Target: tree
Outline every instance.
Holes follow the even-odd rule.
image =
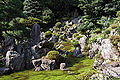
[[[22,10],[21,7],[22,9],[22,4],[21,0],[0,0],[0,7],[1,5],[0,10],[0,35],[1,33],[0,37],[2,37],[2,31],[8,32],[6,31],[10,30],[12,30],[10,31],[14,30],[9,24],[9,23],[12,19],[16,17],[21,17],[25,15],[22,14]]]

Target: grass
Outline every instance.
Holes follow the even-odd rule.
[[[71,75],[66,71],[62,71],[58,69],[51,71],[40,71],[36,72],[32,70],[27,70],[19,72],[13,73],[9,75],[0,76],[0,80],[79,80],[75,77],[81,78],[81,77],[80,75],[85,72],[90,73],[88,72],[93,71],[92,69],[92,65],[94,61],[94,59],[88,59],[88,57],[78,58],[73,58],[73,56],[70,60],[71,63],[70,64],[71,67],[68,67],[72,73],[72,75]],[[85,73],[84,76],[86,75]],[[82,80],[84,80],[83,78]]]

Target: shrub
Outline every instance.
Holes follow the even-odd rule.
[[[104,32],[106,33],[104,34],[110,34],[110,30],[108,29],[107,28]]]
[[[72,45],[74,45],[75,47],[79,46],[79,44],[77,40],[73,40],[71,41]]]
[[[62,22],[61,24],[61,22],[57,22],[55,25],[57,26],[55,27],[61,27]]]
[[[75,38],[76,36],[80,36],[79,35],[78,33],[74,33],[72,36]]]
[[[64,38],[62,34],[61,36],[60,34],[59,39],[63,39]]]
[[[116,16],[120,17],[120,11],[117,11],[117,12]]]
[[[59,52],[57,51],[49,51],[47,54],[47,58],[52,60],[56,59],[55,60],[59,57]]]
[[[100,30],[102,29],[98,28],[93,32],[96,33],[100,33],[102,31]]]
[[[113,45],[117,46],[118,43],[120,43],[120,35],[112,35],[114,36],[110,36],[110,40]]]
[[[52,34],[51,31],[47,31],[44,33],[45,37],[48,37]]]
[[[76,36],[75,39],[78,40],[83,37],[82,35],[80,36]]]
[[[118,25],[117,24],[113,24],[109,26],[111,27],[109,28],[114,29],[118,27]]]

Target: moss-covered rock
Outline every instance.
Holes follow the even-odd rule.
[[[65,36],[61,35],[60,34],[59,39],[63,39],[64,37]]]
[[[98,28],[94,30],[94,33],[100,33],[102,31],[100,30],[102,29]]]
[[[59,56],[59,52],[57,51],[51,51],[47,53],[47,58],[52,60],[56,60]]]

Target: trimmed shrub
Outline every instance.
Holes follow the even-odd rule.
[[[78,36],[80,35],[77,33],[75,33],[72,35],[74,38]]]
[[[119,42],[120,44],[120,35],[112,35],[114,36],[110,36],[110,40],[112,44],[116,46]]]
[[[44,33],[45,37],[48,37],[52,34],[51,31],[47,31]]]
[[[60,34],[59,39],[63,39],[64,38],[62,34],[61,36]]]
[[[49,51],[47,54],[47,58],[52,60],[56,60],[59,56],[59,52],[57,51]]]
[[[71,42],[74,47],[75,47],[79,46],[79,44],[77,40],[72,40]]]
[[[62,22],[61,24],[61,22],[57,22],[55,25],[57,26],[55,27],[61,27]]]
[[[80,36],[76,36],[75,39],[78,40],[83,37],[82,35]]]
[[[102,31],[100,30],[102,29],[98,28],[93,32],[96,33],[100,33]]]

